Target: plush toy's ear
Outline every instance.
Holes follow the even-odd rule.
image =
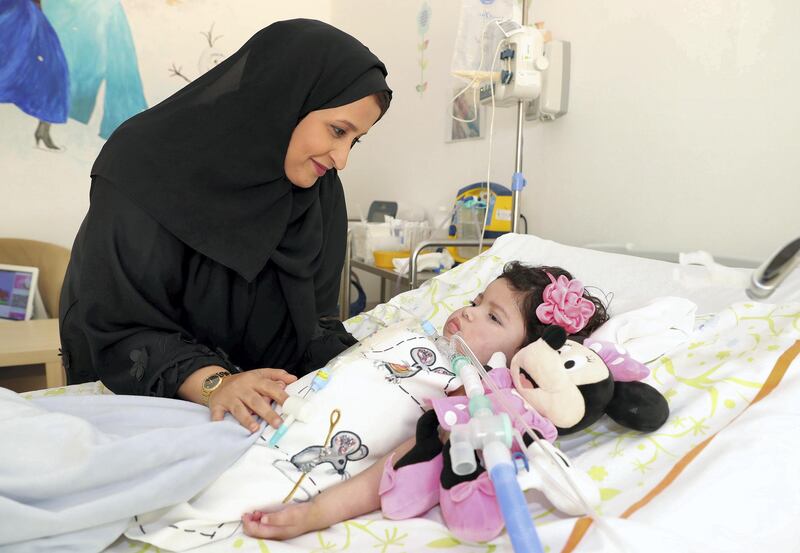
[[[544,330],[541,337],[553,350],[558,350],[563,347],[566,341],[567,337],[566,331],[562,327],[555,325],[549,325]]]
[[[615,382],[613,396],[606,409],[606,413],[615,421],[624,426],[638,431],[647,432],[655,431],[663,425],[669,414],[669,409],[667,401],[656,389],[649,385],[638,381],[631,382]]]

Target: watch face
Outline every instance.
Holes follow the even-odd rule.
[[[207,390],[212,390],[219,384],[221,377],[216,374],[209,377],[204,381],[203,388]]]

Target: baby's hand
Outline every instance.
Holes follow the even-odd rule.
[[[307,502],[288,506],[282,510],[269,513],[258,511],[250,513],[245,513],[242,517],[243,528],[246,535],[257,538],[280,540],[289,539],[305,533],[327,527],[318,513],[313,502]]]

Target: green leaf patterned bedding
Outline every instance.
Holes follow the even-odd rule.
[[[666,520],[675,513],[658,510],[658,505],[697,486],[696,480],[686,480],[693,466],[703,466],[711,479],[715,470],[728,471],[723,453],[709,459],[709,444],[724,443],[734,437],[750,409],[770,421],[772,404],[795,424],[800,420],[800,409],[785,406],[800,403],[800,303],[768,304],[724,299],[741,297],[742,293],[715,288],[716,313],[698,317],[694,330],[684,343],[648,364],[652,372],[647,381],[667,396],[672,414],[660,431],[645,435],[626,430],[606,418],[578,434],[559,439],[557,445],[599,485],[602,500],[598,513],[634,545],[632,551],[656,551],[672,539],[709,543],[704,531],[677,526],[665,529],[651,522],[661,516]],[[375,318],[388,323],[404,318],[409,311],[428,318],[439,328],[451,311],[464,305],[501,271],[504,262],[516,258],[532,263],[563,264],[587,284],[602,281],[604,292],[613,292],[624,306],[631,309],[660,294],[641,291],[637,297],[614,288],[614,279],[600,272],[599,265],[593,262],[574,269],[563,260],[582,253],[569,251],[568,255],[541,257],[527,246],[522,256],[518,246],[502,242],[500,246],[408,293],[399,296],[369,313],[349,319],[347,326],[358,338],[368,335],[376,326]],[[487,544],[465,544],[454,538],[441,523],[436,507],[424,518],[402,521],[384,520],[378,512],[282,543],[239,536],[201,548],[205,551],[251,552],[348,551],[404,552],[409,551],[511,551],[507,535]],[[545,551],[599,551],[596,534],[592,539],[591,521],[558,514],[538,491],[526,495]],[[98,382],[74,387],[41,391],[32,394],[87,394],[108,393]],[[735,533],[735,529],[725,527],[725,509],[732,506],[714,504],[722,514],[704,512],[715,532]],[[123,538],[110,547],[110,551],[132,553],[157,549]],[[771,529],[781,536],[798,537],[794,528]],[[783,462],[798,466],[800,446]],[[612,265],[620,256],[603,255],[601,264]],[[707,295],[703,289],[694,288],[682,296]],[[768,439],[780,439],[769,435],[770,424],[758,423]],[[786,493],[800,492],[798,483],[790,483]],[[658,273],[672,272],[673,266],[656,266]],[[761,500],[749,498],[750,503],[771,501],[767,493]],[[638,520],[646,522],[643,530],[630,525]],[[548,253],[564,253],[548,245]],[[737,454],[748,454],[745,446]]]

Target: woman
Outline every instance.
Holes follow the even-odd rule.
[[[294,20],[276,23],[256,34],[234,55],[160,104],[128,120],[110,137],[92,168],[91,206],[75,240],[61,298],[60,323],[64,364],[70,384],[99,379],[115,393],[176,397],[208,405],[215,421],[229,412],[245,427],[256,430],[255,414],[277,427],[281,419],[270,409],[270,400],[284,401],[283,387],[305,372],[320,366],[355,341],[342,328],[323,319],[334,316],[346,238],[346,214],[343,190],[336,171],[344,169],[350,149],[385,112],[391,97],[383,64],[356,39],[318,20]]]

